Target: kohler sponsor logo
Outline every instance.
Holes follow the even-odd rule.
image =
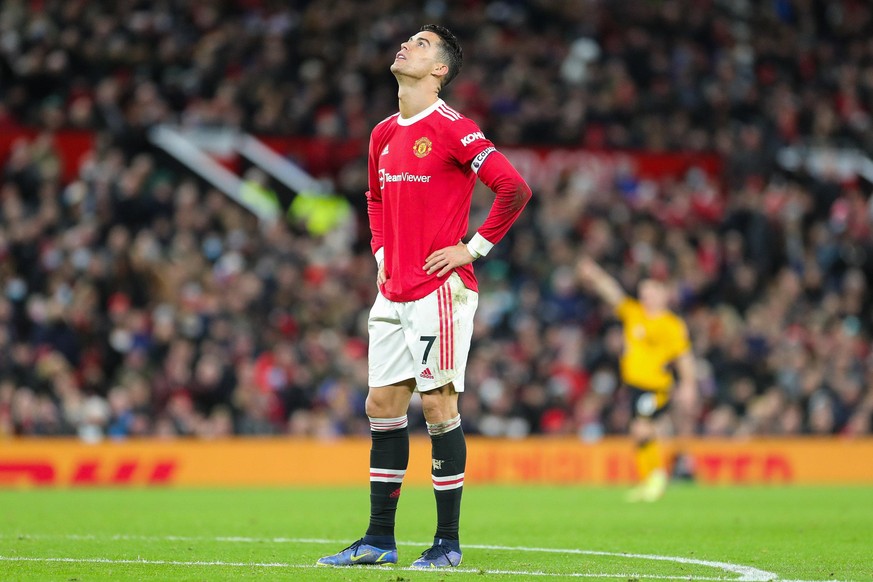
[[[460,139],[463,146],[467,146],[478,139],[485,139],[484,135],[481,131],[477,131],[469,134]]]

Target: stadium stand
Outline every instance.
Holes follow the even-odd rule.
[[[630,290],[645,273],[675,280],[675,303],[691,330],[704,398],[697,419],[673,425],[675,433],[713,435],[870,434],[873,415],[873,231],[873,161],[873,7],[855,0],[610,2],[593,0],[399,2],[395,0],[142,2],[6,0],[0,15],[0,248],[0,435],[78,435],[83,439],[277,434],[331,436],[369,432],[362,405],[366,392],[366,315],[375,288],[363,205],[366,182],[361,153],[325,173],[357,212],[327,234],[314,234],[297,220],[263,223],[149,144],[148,130],[163,122],[189,129],[234,128],[255,134],[357,143],[397,106],[388,66],[403,33],[435,20],[455,30],[465,48],[467,69],[446,99],[477,122],[500,147],[712,156],[719,160],[717,172],[690,167],[680,175],[651,179],[615,168],[607,181],[590,181],[580,169],[534,183],[534,199],[514,232],[477,269],[483,289],[462,411],[466,432],[488,435],[576,434],[585,439],[626,432],[616,371],[620,337],[610,316],[572,279],[573,265],[583,249],[608,267]],[[53,138],[66,130],[93,136],[86,156],[71,169]],[[411,428],[422,432],[421,419],[411,414]]]

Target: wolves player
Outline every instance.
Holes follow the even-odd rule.
[[[458,408],[458,394],[464,390],[464,376],[479,291],[471,264],[502,239],[532,195],[524,180],[474,123],[447,105],[438,95],[461,69],[462,51],[455,36],[441,25],[427,25],[401,45],[391,68],[398,82],[399,112],[376,125],[370,137],[368,210],[379,292],[369,315],[369,392],[365,408],[371,424],[370,489],[370,521],[365,536],[340,552],[317,560],[322,565],[393,564],[398,559],[394,535],[395,513],[409,455],[407,410],[414,391],[420,392],[423,412],[432,444],[432,478],[438,514],[434,543],[412,566],[426,568],[454,567],[460,564],[459,519],[467,449]],[[472,194],[477,177],[496,193],[488,217],[468,243],[461,241],[467,233]]]
[[[578,264],[578,277],[589,286],[606,302],[613,307],[623,326],[624,350],[620,360],[620,374],[623,382],[630,391],[633,410],[630,431],[636,445],[635,457],[639,483],[628,495],[629,501],[655,501],[663,495],[668,481],[665,463],[654,420],[665,411],[672,397],[674,379],[669,367],[674,365],[679,376],[675,400],[687,412],[693,409],[697,398],[694,359],[686,325],[682,319],[668,309],[668,291],[662,282],[652,279],[644,279],[639,286],[639,301],[628,297],[619,282],[589,258],[585,257]]]

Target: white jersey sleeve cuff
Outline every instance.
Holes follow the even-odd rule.
[[[384,247],[381,247],[375,252],[374,257],[376,261],[378,267],[383,261],[384,259]]]
[[[481,256],[487,255],[493,247],[495,243],[491,243],[477,232],[466,245],[468,250],[473,257],[477,259]]]

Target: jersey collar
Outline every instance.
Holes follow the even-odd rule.
[[[398,114],[397,119],[397,123],[402,126],[409,126],[426,117],[436,110],[440,106],[445,103],[442,99],[438,98],[436,102],[424,110],[410,118],[404,118]]]

